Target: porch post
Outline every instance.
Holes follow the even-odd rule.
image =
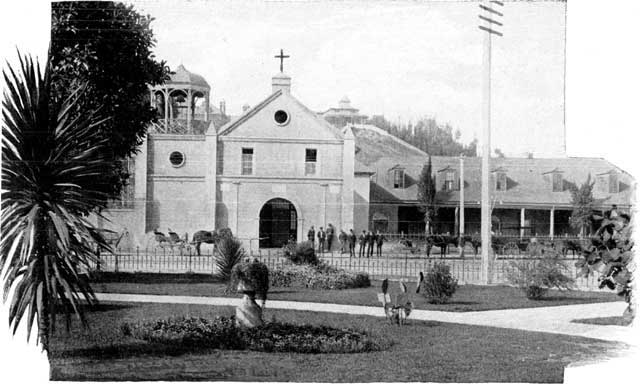
[[[520,236],[521,238],[524,237],[525,215],[525,208],[521,208],[520,217]]]
[[[193,99],[192,94],[192,90],[188,88],[187,93],[187,114],[186,119],[187,129],[187,133],[193,133],[192,128],[192,122],[191,124],[193,110],[192,105],[192,101]]]
[[[554,223],[555,220],[554,219],[555,208],[553,206],[550,211],[550,226],[549,235],[552,240],[554,237],[555,230]]]
[[[163,89],[164,101],[164,106],[163,104],[164,112],[164,128],[166,134],[168,130],[169,109],[170,102],[169,101],[169,93],[167,89],[165,89],[167,88]]]

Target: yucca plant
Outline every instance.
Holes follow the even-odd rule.
[[[218,268],[218,276],[224,281],[228,281],[231,276],[231,272],[234,266],[240,262],[245,257],[245,251],[240,240],[234,237],[222,237],[217,244],[215,258],[215,263]]]
[[[36,319],[38,323],[38,339],[45,351],[49,351],[49,339],[56,320],[56,312],[64,312],[68,318],[73,312],[86,325],[80,306],[83,297],[90,305],[96,302],[95,296],[83,275],[94,261],[97,247],[110,248],[88,220],[89,215],[105,208],[108,197],[99,188],[102,172],[111,165],[107,163],[105,140],[97,140],[93,134],[96,126],[102,122],[94,111],[78,111],[78,99],[84,89],[83,85],[73,92],[70,97],[58,104],[51,101],[49,62],[43,73],[30,57],[20,57],[20,67],[17,72],[10,66],[2,72],[8,89],[3,93],[2,130],[2,170],[0,266],[4,272],[4,302],[10,298],[9,321],[14,333],[22,319],[26,316],[28,336]]]

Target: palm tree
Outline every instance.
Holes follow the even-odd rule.
[[[2,153],[2,168],[0,268],[6,271],[4,277],[4,301],[9,300],[9,292],[13,289],[9,311],[9,321],[14,333],[25,314],[29,336],[35,318],[38,323],[38,338],[44,351],[49,351],[49,338],[55,324],[56,312],[63,312],[68,316],[75,312],[82,323],[87,323],[79,306],[83,297],[91,305],[96,299],[84,275],[94,261],[96,247],[110,248],[88,220],[89,215],[105,207],[107,196],[97,188],[102,170],[106,165],[106,140],[96,140],[93,133],[96,126],[104,121],[97,120],[95,111],[84,111],[78,115],[78,99],[85,87],[80,86],[69,98],[60,103],[52,103],[48,62],[43,77],[39,65],[35,65],[31,57],[20,57],[20,67],[17,75],[12,67],[2,72],[8,89],[3,96]]]

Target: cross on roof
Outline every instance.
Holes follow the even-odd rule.
[[[284,55],[283,50],[282,48],[280,54],[281,55],[277,55],[273,57],[281,59],[280,60],[280,71],[283,72],[283,59],[291,57],[288,55]]]

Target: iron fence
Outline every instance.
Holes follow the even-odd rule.
[[[406,251],[404,252],[384,252],[382,256],[362,257],[350,257],[348,253],[330,252],[319,255],[320,259],[327,264],[346,271],[367,273],[372,279],[411,280],[415,279],[419,272],[428,273],[436,263],[443,263],[449,267],[453,276],[458,279],[459,284],[482,284],[482,262],[479,256],[463,257],[456,256],[428,257],[424,254],[417,254]],[[197,255],[190,250],[163,248],[125,250],[119,249],[112,253],[100,255],[98,262],[91,266],[93,270],[113,272],[180,273],[216,274],[217,270],[213,249]],[[508,284],[507,274],[513,263],[536,259],[529,257],[522,257],[518,255],[505,255],[492,259],[490,266],[491,284]],[[281,249],[261,249],[248,252],[247,256],[258,259],[263,262],[270,268],[280,268],[288,262]],[[587,278],[576,278],[576,288],[583,290],[598,290],[597,276],[592,275]],[[575,258],[562,258],[568,274],[573,277],[577,277],[578,269],[575,265]]]

